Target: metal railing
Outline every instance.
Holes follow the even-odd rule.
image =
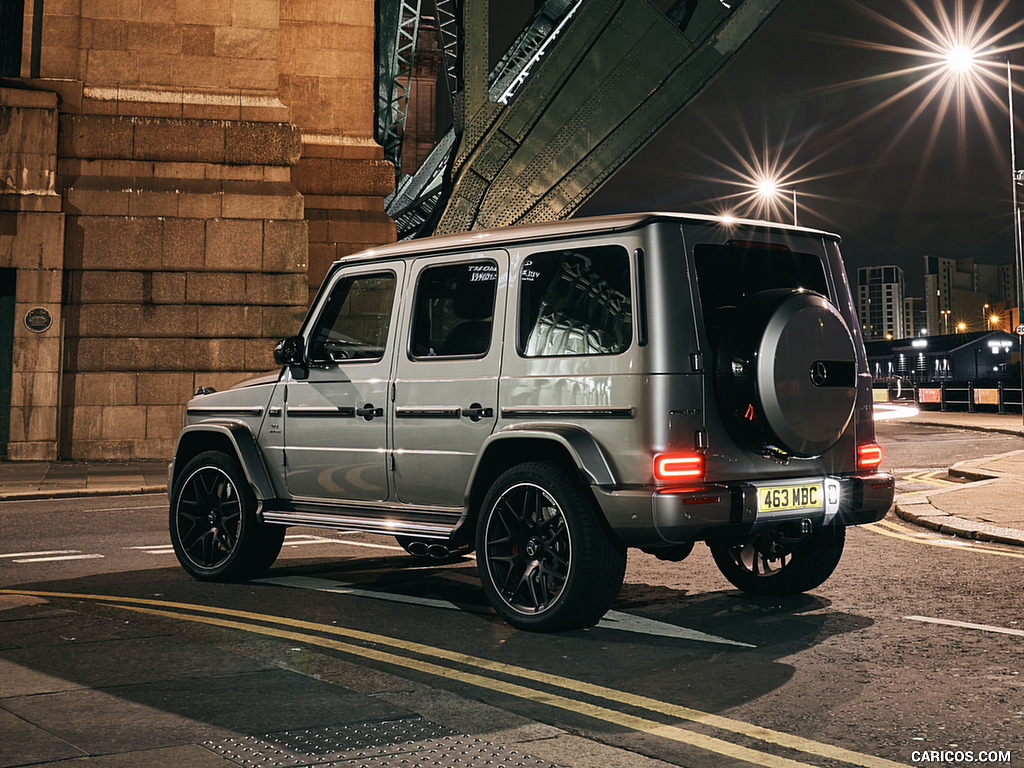
[[[1022,388],[1005,385],[1001,382],[994,386],[978,384],[971,382],[911,383],[901,381],[875,382],[873,390],[875,402],[914,402],[924,410],[983,412],[1006,414],[1022,413]]]

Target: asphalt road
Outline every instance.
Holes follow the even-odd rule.
[[[241,762],[241,744],[268,733],[305,733],[337,723],[381,732],[380,720],[475,737],[453,741],[463,752],[424,754],[425,765],[508,764],[594,766],[880,766],[982,762],[1007,765],[1024,760],[1024,682],[1022,678],[1024,550],[959,541],[909,528],[891,516],[878,525],[850,531],[843,559],[833,577],[810,595],[782,600],[743,597],[720,576],[704,546],[676,565],[631,551],[625,586],[613,611],[599,627],[554,636],[517,632],[498,620],[484,603],[471,557],[448,565],[416,562],[388,539],[294,529],[267,580],[245,584],[203,584],[188,579],[169,550],[163,499],[144,497],[6,504],[0,513],[0,740],[0,766],[27,765],[109,753],[132,753],[129,763],[100,758],[77,765],[229,765]],[[907,493],[941,480],[934,471],[965,458],[1021,449],[1024,440],[900,424],[879,424],[879,438]],[[325,752],[313,750],[305,763],[267,757],[248,765],[323,764]],[[394,765],[379,755],[361,765]]]

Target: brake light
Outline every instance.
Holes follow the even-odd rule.
[[[882,449],[877,443],[868,443],[857,446],[857,465],[859,469],[873,468],[878,467],[882,461]]]
[[[704,474],[704,457],[699,454],[665,454],[655,457],[654,464],[654,475],[657,480],[694,480],[702,478]]]

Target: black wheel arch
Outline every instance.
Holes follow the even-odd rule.
[[[523,427],[496,433],[481,452],[471,478],[466,500],[467,515],[460,529],[461,535],[473,538],[482,502],[488,491],[501,474],[512,467],[523,462],[526,455],[533,461],[547,462],[558,466],[577,482],[599,511],[600,507],[590,489],[592,485],[615,485],[615,479],[603,451],[591,435],[580,429],[557,425],[542,427]],[[606,518],[600,514],[601,522],[611,534]]]
[[[254,435],[245,423],[227,421],[207,422],[186,426],[179,436],[169,474],[169,488],[173,488],[182,469],[192,458],[206,451],[219,450],[235,458],[238,462],[258,503],[275,497],[275,492]]]

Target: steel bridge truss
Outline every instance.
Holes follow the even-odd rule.
[[[454,123],[416,173],[401,176],[386,209],[397,222],[400,239],[568,217],[693,98],[701,92],[761,26],[781,0],[679,0],[664,14],[646,0],[548,0],[538,2],[533,16],[492,70],[487,72],[487,0],[437,0],[434,9],[445,76],[455,115]],[[387,156],[400,171],[401,143],[422,0],[378,0],[378,135]]]

